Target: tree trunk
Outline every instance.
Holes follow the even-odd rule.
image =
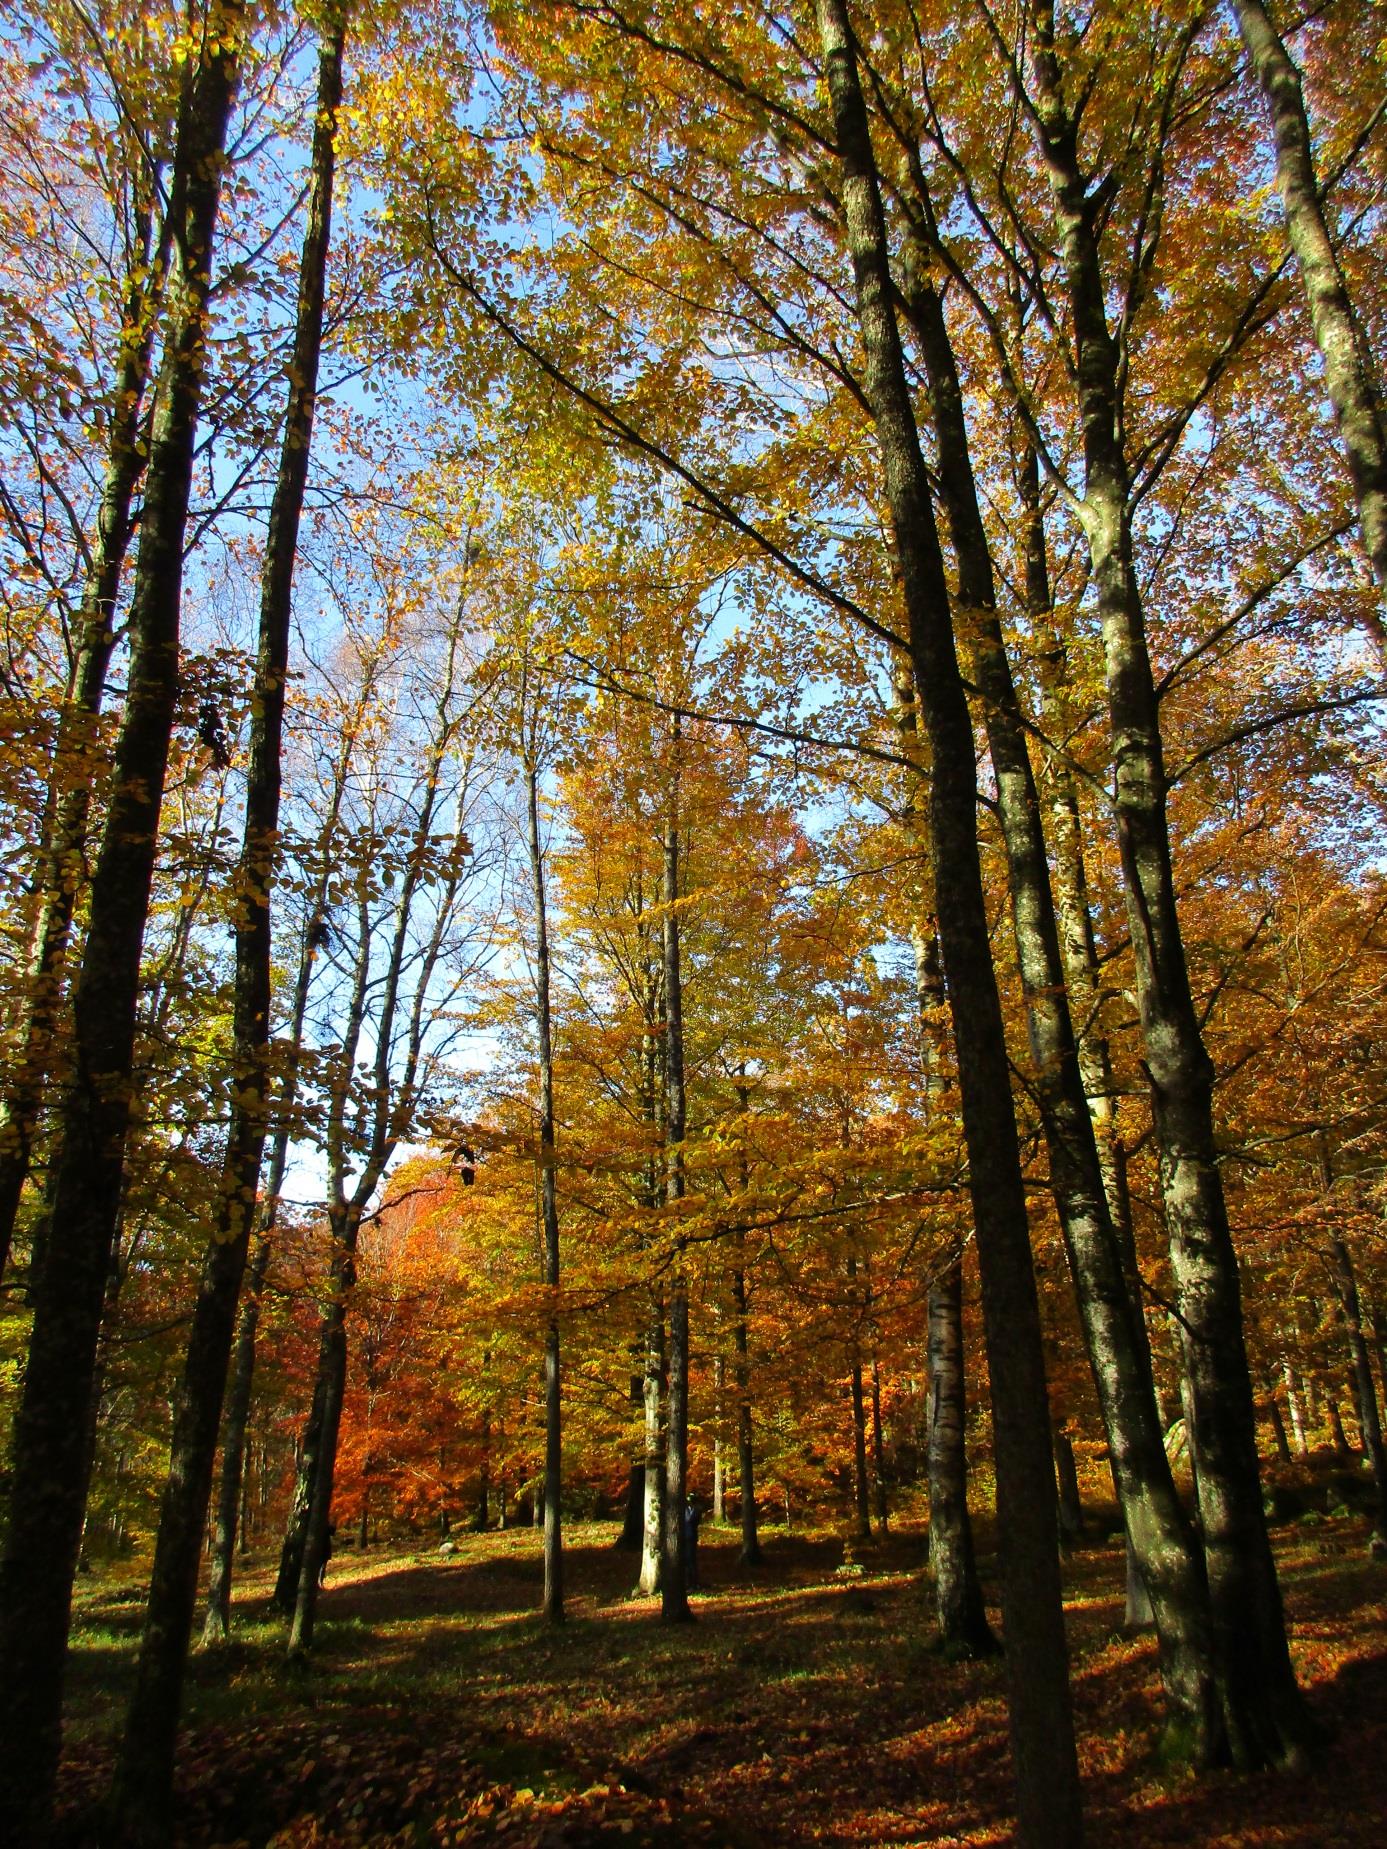
[[[850,1379],[853,1444],[853,1473],[855,1524],[858,1541],[871,1541],[870,1491],[867,1456],[866,1417],[863,1371],[859,1355],[854,1353]]]
[[[1033,0],[1031,53],[1041,150],[1060,227],[1076,350],[1085,465],[1083,514],[1102,630],[1115,766],[1117,826],[1162,1187],[1191,1391],[1202,1532],[1230,1747],[1239,1766],[1302,1761],[1314,1735],[1289,1659],[1281,1600],[1262,1507],[1252,1390],[1245,1349],[1238,1269],[1226,1212],[1212,1125],[1212,1072],[1192,996],[1177,912],[1166,809],[1166,783],[1158,706],[1132,549],[1130,486],[1124,450],[1117,352],[1107,325],[1096,201],[1087,194],[1056,55],[1051,0]]]
[[[725,1460],[726,1448],[722,1432],[726,1381],[726,1358],[720,1353],[715,1357],[714,1370],[715,1410],[716,1426],[713,1443],[713,1478],[712,1519],[719,1528],[725,1524]]]
[[[965,1379],[963,1367],[962,1262],[956,1259],[930,1287],[928,1302],[928,1354],[930,1417],[928,1460],[930,1565],[934,1576],[938,1640],[943,1653],[952,1661],[992,1654],[1000,1647],[987,1622],[977,1570],[967,1498],[967,1468],[965,1438]]]
[[[1169,1725],[1167,1748],[1202,1766],[1217,1758],[1221,1732],[1208,1591],[1197,1549],[1174,1486],[1156,1410],[1125,1184],[1111,1127],[1110,1097],[1104,1096],[1107,1164],[1100,1154],[1085,1076],[1079,1057],[1066,994],[1066,967],[1048,874],[1046,843],[1021,708],[1001,632],[989,544],[976,494],[961,390],[940,297],[930,283],[922,252],[910,266],[905,297],[925,361],[938,440],[940,476],[983,706],[1006,850],[1013,928],[1025,997],[1031,1053],[1049,1155],[1051,1181],[1118,1486],[1123,1516],[1156,1616]],[[1022,457],[1028,601],[1037,624],[1052,618],[1039,494],[1025,492],[1035,459]],[[1092,936],[1084,905],[1082,919],[1068,918],[1069,934]],[[1113,1200],[1125,1214],[1125,1244],[1114,1223]],[[1077,839],[1065,843],[1071,865],[1082,849]]]
[[[88,931],[73,1010],[74,1069],[63,1107],[43,1258],[30,1275],[33,1324],[25,1382],[14,1431],[10,1521],[0,1575],[0,1654],[7,1668],[0,1704],[0,1803],[10,1843],[47,1842],[59,1750],[66,1641],[89,1469],[85,1436],[102,1306],[119,1203],[132,1092],[132,1064],[141,958],[178,680],[181,576],[196,426],[202,391],[210,263],[227,127],[243,43],[242,0],[217,0],[202,60],[191,72],[179,110],[170,204],[176,254],[129,624],[131,651],[125,712],[115,748],[110,803],[90,893]]]
[[[1289,1356],[1284,1354],[1281,1358],[1281,1370],[1296,1451],[1302,1458],[1308,1455],[1309,1449],[1304,1411],[1296,1385],[1295,1375]]]
[[[760,1565],[763,1557],[759,1541],[756,1506],[754,1444],[747,1316],[747,1295],[744,1269],[734,1268],[732,1282],[735,1314],[734,1341],[736,1356],[735,1372],[738,1395],[738,1455],[741,1535],[740,1563],[748,1568]]]
[[[1027,1849],[1082,1841],[1081,1808],[1057,1554],[1053,1544],[1055,1504],[1043,1353],[1004,1029],[991,954],[978,851],[973,733],[950,623],[948,588],[896,324],[885,221],[853,38],[844,0],[818,0],[818,24],[837,145],[846,237],[854,272],[858,323],[865,355],[864,386],[880,448],[886,497],[904,597],[911,661],[932,755],[931,824],[941,946],[953,1024],[983,1295],[985,1332],[993,1399],[998,1510],[1012,1751],[1018,1798],[1018,1841]]]
[[[361,1208],[355,1201],[332,1212],[333,1255],[328,1298],[320,1323],[320,1341],[314,1405],[321,1408],[318,1442],[288,1645],[291,1657],[306,1654],[312,1648],[321,1575],[325,1565],[340,1426],[347,1375],[346,1310],[356,1278],[356,1251],[360,1228]]]
[[[543,1254],[542,1279],[553,1304],[546,1329],[544,1357],[545,1453],[544,1480],[544,1616],[552,1625],[564,1621],[561,1503],[562,1483],[562,1452],[560,1334],[557,1306],[560,1266],[555,1143],[554,1084],[550,1005],[550,964],[544,862],[539,826],[536,762],[532,754],[525,761],[529,852],[536,917],[535,980],[540,1089],[539,1148]]]
[[[1233,7],[1252,68],[1270,115],[1276,153],[1276,180],[1285,215],[1288,237],[1300,268],[1314,337],[1324,362],[1324,380],[1347,458],[1365,549],[1379,588],[1387,591],[1387,426],[1365,338],[1355,315],[1324,216],[1300,77],[1261,0],[1234,0]],[[1371,624],[1380,657],[1387,655],[1387,640],[1380,615],[1375,614]]]
[[[688,1283],[682,1233],[675,1227],[675,1265],[670,1300],[665,1470],[661,1575],[661,1617],[667,1622],[685,1622],[692,1617],[688,1602],[689,1563],[686,1531],[689,1339]],[[666,1095],[666,1199],[677,1214],[684,1196],[683,1146],[686,1124],[679,902],[681,895],[679,856],[678,780],[679,722],[673,721],[672,785],[665,841],[664,985],[666,1018],[665,1059]]]
[[[97,728],[114,641],[115,612],[123,566],[134,528],[133,500],[146,460],[140,434],[173,215],[167,213],[155,247],[152,174],[136,208],[134,254],[123,303],[120,348],[111,391],[106,469],[78,623],[79,653],[59,719],[38,861],[39,908],[31,936],[24,994],[14,1036],[17,1050],[12,1078],[0,1112],[0,1276],[8,1263],[17,1211],[31,1164],[33,1135],[57,1059],[61,999],[73,918],[84,871],[88,817],[98,766]]]
[[[264,561],[257,660],[253,687],[243,846],[236,878],[234,1040],[231,1111],[215,1226],[208,1241],[175,1415],[169,1474],[163,1497],[138,1666],[108,1812],[115,1832],[129,1841],[160,1841],[167,1836],[184,1668],[196,1599],[198,1557],[215,1462],[217,1435],[268,1123],[272,934],[271,910],[281,795],[281,758],[295,564],[310,452],[324,310],[333,182],[336,116],[341,98],[345,23],[340,15],[321,45],[308,221],[300,266],[296,327],[283,441]]]
[[[1354,1268],[1346,1243],[1337,1234],[1329,1242],[1330,1265],[1343,1312],[1353,1364],[1353,1380],[1364,1453],[1371,1465],[1377,1497],[1377,1510],[1369,1544],[1370,1550],[1376,1557],[1387,1557],[1387,1457],[1377,1405]]]
[[[660,1592],[665,1500],[664,1380],[666,1364],[665,1335],[665,1306],[662,1298],[652,1299],[642,1394],[644,1413],[645,1459],[643,1470],[643,1501],[641,1563],[637,1589],[647,1597]]]
[[[620,1550],[635,1552],[641,1549],[642,1541],[645,1477],[645,1465],[637,1462],[629,1467],[623,1522],[614,1545]]]
[[[881,1535],[885,1538],[889,1529],[889,1510],[885,1470],[883,1428],[881,1412],[881,1390],[879,1360],[874,1353],[871,1374],[871,1395],[873,1466],[878,1522]]]
[[[1061,1425],[1055,1425],[1053,1443],[1058,1493],[1058,1528],[1061,1545],[1066,1551],[1083,1538],[1083,1513],[1072,1441]]]

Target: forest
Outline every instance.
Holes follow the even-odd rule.
[[[18,0],[0,28],[0,1833],[11,1845],[668,1844],[1372,1844],[1387,1809],[1387,24],[1385,0],[802,0]]]

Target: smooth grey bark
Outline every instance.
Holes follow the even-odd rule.
[[[1203,1766],[1218,1757],[1222,1734],[1208,1590],[1198,1550],[1173,1482],[1156,1407],[1125,1177],[1110,1121],[1110,1096],[1104,1096],[1106,1163],[1096,1136],[1092,1095],[1097,1084],[1111,1092],[1111,1072],[1092,1057],[1086,1078],[1070,1015],[1066,981],[1077,972],[1086,986],[1096,953],[1081,882],[1081,838],[1068,836],[1078,817],[1065,817],[1064,859],[1078,892],[1071,892],[1067,936],[1079,936],[1067,963],[1049,879],[1045,833],[1024,721],[1001,630],[990,547],[976,492],[962,393],[941,299],[930,281],[925,251],[912,242],[903,298],[927,368],[942,494],[957,563],[960,607],[970,636],[1006,851],[1012,917],[1037,1092],[1050,1160],[1050,1177],[1117,1484],[1126,1535],[1156,1618],[1168,1715],[1167,1751]],[[1028,605],[1037,624],[1053,621],[1038,491],[1029,450],[1021,460]],[[1061,1495],[1060,1534],[1068,1542],[1066,1508]]]
[[[689,1363],[689,1301],[684,1239],[676,1226],[674,1241],[674,1265],[670,1288],[665,1467],[661,1538],[661,1618],[668,1623],[690,1620],[686,1529]],[[680,904],[682,896],[679,819],[679,721],[674,720],[670,802],[664,841],[664,924],[666,1201],[678,1213],[684,1196],[684,1144],[687,1116],[684,1058]]]
[[[864,356],[864,389],[880,449],[884,486],[907,618],[909,654],[932,753],[931,824],[941,948],[953,1025],[983,1292],[985,1331],[993,1398],[998,1511],[1012,1752],[1018,1800],[1018,1840],[1029,1849],[1080,1843],[1083,1831],[1055,1532],[1055,1502],[1043,1353],[1003,1022],[991,956],[978,853],[973,732],[954,643],[946,578],[895,317],[885,221],[852,30],[843,0],[818,0],[817,20],[841,177],[843,216]]]
[[[209,1233],[183,1372],[175,1403],[169,1474],[164,1491],[135,1680],[108,1809],[108,1828],[128,1842],[162,1842],[169,1834],[176,1737],[220,1417],[269,1119],[272,928],[271,901],[277,851],[293,581],[310,455],[323,324],[335,159],[336,118],[341,99],[345,18],[339,11],[320,48],[308,215],[301,260],[283,439],[263,565],[257,658],[252,688],[243,844],[235,877],[232,1105],[215,1222]]]
[[[1314,338],[1324,363],[1324,384],[1335,414],[1357,504],[1364,547],[1380,590],[1387,591],[1387,423],[1372,359],[1362,327],[1356,317],[1324,214],[1300,75],[1261,0],[1231,0],[1253,72],[1269,114],[1276,154],[1276,184],[1282,201],[1288,237],[1301,272]],[[1379,613],[1373,614],[1373,633],[1380,657],[1387,663],[1387,636]]]
[[[196,427],[203,389],[210,268],[228,120],[239,77],[244,34],[242,0],[215,0],[180,103],[170,190],[173,256],[163,358],[153,423],[129,627],[131,650],[125,709],[115,748],[109,808],[90,892],[88,932],[73,1001],[73,1070],[63,1103],[44,1250],[31,1275],[32,1335],[14,1436],[9,1527],[0,1572],[0,1656],[6,1667],[0,1702],[0,1821],[11,1844],[49,1841],[71,1600],[90,1465],[86,1434],[102,1308],[120,1199],[132,1094],[132,1065],[140,971],[178,679],[181,582]]]
[[[550,964],[544,859],[539,824],[536,762],[532,753],[525,761],[529,858],[535,911],[535,992],[540,1090],[538,1125],[542,1235],[542,1281],[557,1302],[560,1268],[555,1139],[554,1077],[550,1001]],[[544,1509],[544,1616],[551,1623],[562,1623],[564,1616],[561,1504],[562,1486],[562,1434],[560,1330],[556,1306],[551,1312],[545,1334],[544,1361],[545,1457],[543,1487]]]
[[[642,1387],[645,1458],[642,1476],[641,1562],[637,1590],[649,1597],[660,1591],[662,1579],[662,1542],[666,1496],[665,1485],[664,1387],[666,1368],[665,1300],[659,1295],[653,1297],[645,1344],[645,1366]]]
[[[1166,805],[1167,786],[1158,703],[1133,552],[1131,486],[1124,444],[1118,353],[1109,329],[1099,237],[1103,195],[1089,189],[1080,164],[1078,131],[1065,97],[1050,0],[1032,0],[1029,51],[1034,93],[1027,99],[1056,216],[1075,347],[1084,462],[1083,521],[1097,594],[1115,769],[1115,812],[1164,1204],[1190,1385],[1202,1533],[1229,1747],[1239,1766],[1300,1762],[1313,1742],[1314,1730],[1295,1680],[1262,1503],[1252,1390],[1245,1347],[1238,1268],[1218,1166],[1212,1116],[1213,1075],[1191,990],[1176,902]]]

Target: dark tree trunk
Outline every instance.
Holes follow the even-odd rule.
[[[667,1412],[661,1575],[661,1617],[667,1622],[685,1622],[692,1616],[688,1602],[689,1563],[686,1532],[689,1338],[688,1284],[682,1234],[675,1230],[675,1271],[670,1294]],[[679,724],[674,720],[670,807],[665,836],[664,939],[666,1154],[666,1199],[677,1213],[684,1196],[683,1141],[687,1130],[683,1038],[683,999],[678,906],[681,894],[679,847],[678,780]]]
[[[853,1472],[856,1537],[862,1541],[870,1541],[872,1533],[870,1491],[867,1454],[866,1418],[863,1371],[860,1358],[854,1353],[850,1379],[850,1390],[853,1434]]]
[[[128,1841],[162,1841],[168,1834],[177,1727],[220,1417],[268,1122],[272,932],[271,909],[281,793],[281,760],[295,561],[308,469],[322,332],[331,213],[336,115],[341,100],[344,26],[340,18],[321,46],[309,211],[300,267],[296,327],[278,478],[271,508],[263,574],[257,661],[253,687],[243,846],[236,877],[233,1099],[215,1228],[208,1242],[175,1414],[169,1474],[163,1497],[135,1684],[109,1807],[112,1831]]]
[[[1364,1335],[1360,1301],[1353,1264],[1346,1243],[1337,1235],[1329,1241],[1330,1266],[1343,1313],[1353,1364],[1353,1379],[1364,1454],[1371,1465],[1377,1497],[1377,1511],[1369,1543],[1373,1555],[1387,1558],[1387,1458],[1377,1404],[1369,1354]]]
[[[1166,810],[1166,782],[1158,707],[1132,550],[1130,486],[1124,450],[1117,350],[1108,328],[1099,238],[1100,204],[1086,189],[1056,54],[1051,0],[1033,0],[1031,45],[1035,118],[1060,229],[1075,342],[1085,462],[1084,518],[1102,629],[1115,765],[1117,827],[1164,1201],[1191,1388],[1202,1531],[1230,1748],[1239,1766],[1302,1760],[1314,1734],[1290,1664],[1280,1594],[1263,1515],[1252,1391],[1245,1350],[1238,1270],[1219,1173],[1212,1121],[1212,1073],[1191,991],[1176,903]]]
[[[18,1051],[0,1119],[0,1275],[8,1262],[19,1203],[31,1167],[33,1138],[56,1060],[65,968],[84,866],[89,810],[98,767],[97,728],[114,641],[115,612],[123,566],[134,528],[133,499],[146,461],[140,433],[173,216],[167,213],[155,248],[153,203],[154,175],[148,174],[136,212],[134,255],[123,303],[120,350],[111,389],[106,470],[78,623],[80,651],[60,715],[39,853],[39,909],[32,933],[22,1010],[14,1036]]]
[[[1068,1433],[1058,1424],[1054,1431],[1054,1452],[1058,1493],[1058,1527],[1061,1546],[1067,1550],[1082,1540],[1084,1528],[1082,1506],[1073,1446]]]
[[[881,1391],[879,1359],[874,1354],[871,1372],[871,1398],[873,1467],[878,1523],[883,1538],[889,1531],[889,1510],[885,1468],[883,1427],[881,1411]]]
[[[1043,1353],[1003,1022],[992,962],[978,853],[974,740],[950,622],[948,587],[895,319],[886,230],[869,127],[845,0],[818,0],[818,24],[839,158],[845,231],[854,273],[858,323],[865,354],[864,386],[881,453],[885,491],[903,591],[913,671],[932,755],[931,821],[941,946],[954,1032],[980,1269],[992,1394],[1012,1753],[1018,1797],[1018,1839],[1027,1849],[1078,1844],[1083,1832],[1055,1531],[1055,1498]]]
[[[240,1308],[222,1424],[222,1468],[217,1494],[210,1553],[207,1606],[202,1637],[204,1647],[225,1642],[229,1634],[232,1566],[238,1529],[245,1543],[244,1461],[254,1373],[255,1340],[264,1286],[272,1249],[271,1240],[262,1233],[251,1260],[249,1286]]]
[[[227,124],[238,79],[244,27],[241,0],[221,0],[180,106],[170,197],[175,258],[129,625],[131,651],[125,711],[115,749],[109,809],[90,893],[88,932],[73,1009],[73,1073],[64,1102],[43,1256],[30,1275],[33,1324],[25,1381],[14,1432],[10,1519],[0,1577],[0,1657],[6,1665],[0,1708],[0,1804],[11,1844],[48,1842],[59,1748],[66,1641],[89,1470],[86,1432],[102,1306],[121,1194],[141,958],[178,680],[181,575],[197,418],[202,393],[209,275]]]
[[[620,1550],[634,1552],[641,1549],[644,1520],[645,1465],[637,1462],[629,1467],[623,1522],[614,1545]]]
[[[961,1261],[955,1261],[930,1288],[928,1303],[928,1351],[930,1426],[928,1449],[929,1519],[929,1561],[934,1578],[938,1642],[949,1659],[962,1660],[994,1653],[1000,1647],[987,1622],[977,1570],[967,1498]]]
[[[736,1267],[732,1280],[735,1315],[734,1336],[738,1398],[738,1453],[741,1539],[740,1561],[743,1566],[753,1567],[761,1564],[762,1556],[758,1533],[755,1486],[754,1437],[751,1396],[745,1272]]]
[[[289,1638],[290,1656],[305,1655],[312,1647],[321,1577],[326,1561],[336,1460],[347,1373],[346,1310],[355,1281],[361,1207],[355,1202],[332,1211],[333,1257],[327,1303],[320,1324],[320,1340],[314,1409],[320,1408],[320,1426]]]

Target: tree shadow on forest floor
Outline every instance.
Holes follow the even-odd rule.
[[[733,1537],[713,1531],[699,1553],[704,1582],[691,1626],[661,1625],[656,1601],[628,1598],[636,1561],[611,1547],[609,1528],[576,1525],[567,1552],[569,1622],[547,1628],[538,1612],[542,1580],[538,1538],[527,1531],[465,1538],[451,1558],[338,1557],[311,1666],[295,1672],[284,1663],[282,1631],[264,1620],[269,1566],[244,1579],[243,1619],[228,1649],[193,1655],[179,1782],[179,1841],[295,1845],[504,1841],[525,1846],[718,1843],[749,1849],[785,1844],[1003,1843],[1010,1840],[1010,1785],[1001,1663],[948,1665],[928,1647],[932,1616],[917,1533],[865,1552],[862,1577],[841,1576],[842,1542],[828,1535],[772,1537],[765,1568],[740,1571]],[[1090,1547],[1065,1564],[1075,1696],[1093,1844],[1377,1844],[1387,1777],[1387,1575],[1293,1530],[1279,1537],[1299,1669],[1336,1738],[1323,1765],[1299,1780],[1225,1775],[1194,1783],[1153,1769],[1160,1700],[1152,1640],[1121,1635],[1120,1550]],[[83,1818],[105,1781],[133,1644],[125,1607],[92,1590],[77,1641],[65,1840],[83,1842]]]

